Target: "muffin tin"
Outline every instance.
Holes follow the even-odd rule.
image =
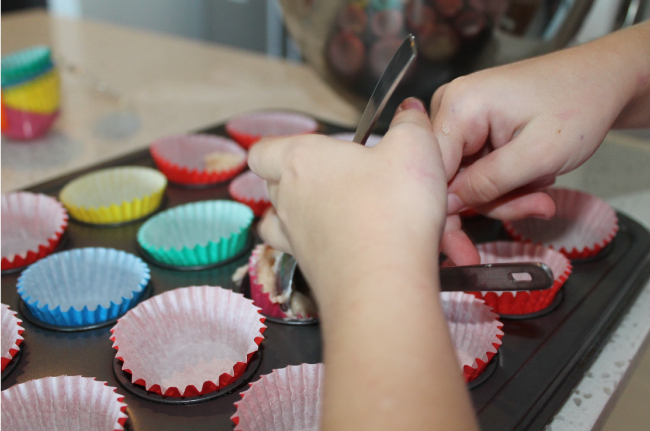
[[[610,245],[595,257],[572,261],[573,272],[563,287],[556,308],[538,317],[513,320],[502,317],[504,337],[499,351],[470,391],[482,430],[542,430],[586,371],[618,320],[623,315],[650,274],[650,233],[632,219],[618,213],[620,230]],[[322,361],[320,325],[284,325],[267,320],[259,363],[232,386],[225,388],[220,397],[188,405],[171,405],[139,397],[124,387],[114,373],[115,351],[112,347],[110,326],[82,332],[63,332],[41,328],[23,318],[16,288],[19,273],[2,275],[2,302],[17,310],[25,331],[20,356],[15,367],[2,381],[2,390],[23,382],[48,376],[81,375],[107,382],[126,398],[129,429],[139,431],[190,429],[197,430],[232,430],[234,425],[230,418],[236,411],[235,405],[248,382],[256,381],[260,376],[289,365],[314,364]],[[236,259],[208,270],[180,271],[149,263],[153,296],[179,287],[209,285],[242,291],[230,279],[236,269],[248,262],[248,252]],[[143,220],[116,227],[91,226],[70,220],[63,250],[85,247],[110,247],[139,255],[136,237]],[[107,167],[131,165],[154,167],[149,150],[145,150],[32,187],[29,191],[56,196],[67,183],[83,174]],[[169,183],[162,205],[162,210],[191,202],[216,199],[229,199],[227,182],[211,188],[188,189]],[[479,243],[509,238],[501,223],[481,217],[465,220],[469,235]],[[350,131],[320,122],[318,131],[329,134]],[[202,132],[226,136],[225,128],[221,125]]]

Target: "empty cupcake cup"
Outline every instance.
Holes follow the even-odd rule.
[[[240,115],[228,121],[225,127],[228,134],[236,141],[245,148],[249,148],[263,137],[278,136],[287,136],[314,133],[318,130],[318,123],[312,118],[306,115],[296,113],[280,111],[262,111]]]
[[[261,178],[251,171],[247,171],[234,179],[229,186],[229,193],[233,199],[246,205],[252,209],[255,216],[260,217],[271,205],[268,193],[267,185],[266,181]]]
[[[25,330],[20,325],[21,321],[16,316],[16,312],[11,310],[8,305],[0,304],[1,308],[1,337],[1,363],[2,371],[4,371],[6,366],[10,363],[19,351],[21,347],[19,347],[23,340],[22,334]]]

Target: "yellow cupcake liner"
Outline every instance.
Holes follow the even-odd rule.
[[[160,205],[168,181],[160,172],[150,168],[129,166],[107,169],[91,173],[78,178],[64,187],[59,196],[60,200],[74,219],[87,223],[98,224],[113,224],[122,223],[142,218],[154,212]],[[122,199],[112,199],[117,194],[128,195],[129,193],[138,196]],[[102,199],[114,202],[98,202]]]
[[[3,89],[2,94],[3,103],[8,107],[18,110],[27,111],[42,114],[49,114],[58,110],[60,105],[60,82],[57,70],[54,69],[35,79],[13,87]]]

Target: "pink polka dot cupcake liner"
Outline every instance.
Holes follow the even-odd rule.
[[[228,134],[243,147],[248,149],[258,141],[264,137],[279,136],[287,136],[314,133],[318,130],[318,124],[316,120],[308,116],[297,113],[281,111],[261,111],[251,113],[243,114],[233,118],[227,122],[225,128]]]

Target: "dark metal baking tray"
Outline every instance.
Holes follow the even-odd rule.
[[[493,373],[470,392],[483,431],[541,430],[564,401],[590,364],[619,319],[628,308],[650,273],[650,233],[633,220],[619,213],[620,231],[609,248],[596,258],[582,262],[575,261],[573,273],[565,284],[563,300],[555,310],[543,316],[525,320],[504,320],[503,345],[495,358],[497,362]],[[22,355],[15,368],[2,383],[2,389],[33,379],[61,375],[80,375],[94,377],[116,387],[128,405],[130,430],[155,431],[187,429],[196,430],[231,430],[233,425],[229,418],[235,411],[234,403],[246,386],[222,397],[193,405],[168,405],[142,399],[121,388],[113,372],[114,351],[111,346],[109,327],[82,332],[58,332],[37,327],[25,321],[24,342],[21,346]],[[292,326],[268,322],[260,366],[252,380],[277,368],[320,361],[323,355],[319,325]],[[222,267],[199,271],[174,271],[150,264],[154,295],[179,287],[206,284],[236,289],[230,278],[237,267],[247,262],[247,255]],[[68,228],[68,240],[62,249],[92,246],[110,247],[137,254],[136,233],[142,221],[115,228],[94,227],[71,221]],[[125,165],[155,166],[147,150],[143,150],[33,187],[27,190],[56,196],[66,183],[84,173],[105,167]],[[228,198],[227,183],[204,189],[187,189],[169,184],[163,209],[199,200]],[[465,221],[466,230],[478,242],[507,238],[501,223],[479,217]],[[2,276],[2,302],[19,311],[20,299],[16,292],[17,273]],[[349,131],[323,122],[320,131],[326,133]],[[224,135],[223,125],[203,131]]]

